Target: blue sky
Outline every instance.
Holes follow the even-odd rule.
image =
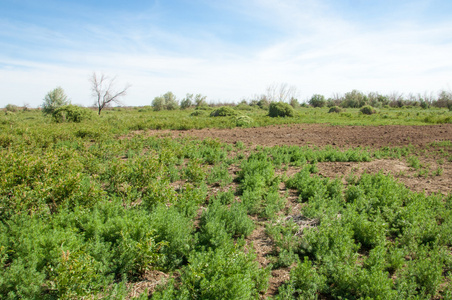
[[[47,92],[58,86],[63,87],[73,103],[88,106],[93,103],[88,80],[93,71],[117,77],[118,88],[128,83],[132,85],[127,96],[123,101],[124,105],[149,105],[154,97],[171,90],[180,99],[187,93],[203,93],[211,101],[239,101],[263,93],[269,85],[286,83],[297,88],[299,99],[303,101],[316,92],[328,97],[335,93],[343,93],[356,89],[363,91],[414,93],[436,92],[441,89],[452,89],[452,0],[389,1],[277,0],[209,1],[205,0],[115,1],[0,0],[0,79],[1,85],[0,108],[8,104],[39,106]]]

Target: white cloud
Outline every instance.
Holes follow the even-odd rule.
[[[449,85],[452,66],[449,57],[452,52],[452,42],[449,37],[452,30],[452,22],[421,24],[417,22],[383,20],[381,26],[362,26],[355,22],[348,21],[318,1],[256,1],[238,5],[238,9],[252,19],[275,27],[282,34],[268,36],[262,48],[248,47],[216,37],[206,28],[189,36],[163,28],[153,27],[148,30],[138,26],[126,26],[120,31],[97,26],[85,26],[84,31],[88,36],[85,42],[81,39],[64,43],[76,45],[73,50],[63,48],[47,53],[37,51],[36,56],[45,58],[40,64],[32,59],[15,59],[7,55],[0,56],[0,81],[5,83],[0,100],[0,107],[10,103],[40,105],[45,94],[57,86],[62,86],[75,104],[91,105],[88,79],[92,71],[99,71],[118,76],[118,84],[127,82],[132,84],[129,94],[124,101],[126,105],[149,105],[155,96],[171,91],[181,98],[187,93],[202,93],[212,100],[235,101],[264,91],[266,86],[272,83],[285,82],[298,88],[303,99],[317,92],[329,96],[334,92],[344,93],[353,89],[386,93],[396,90],[404,93],[431,90],[436,91]],[[20,35],[29,36],[36,33],[36,28],[30,33],[21,28]],[[50,41],[55,35],[46,31],[42,38]],[[98,39],[99,45],[90,45]]]

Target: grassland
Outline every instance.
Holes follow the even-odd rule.
[[[175,134],[160,136],[151,134],[146,130],[252,127],[306,123],[324,123],[343,126],[412,125],[448,124],[452,122],[452,112],[446,109],[390,108],[369,116],[351,108],[341,113],[329,113],[327,108],[299,108],[293,118],[270,118],[264,110],[248,106],[238,106],[234,117],[209,117],[211,109],[155,112],[150,108],[113,109],[80,123],[55,123],[36,110],[0,115],[0,299],[77,299],[84,298],[125,299],[260,299],[451,299],[452,237],[452,195],[447,191],[424,193],[410,189],[393,174],[378,172],[358,172],[328,177],[321,169],[324,163],[363,164],[377,160],[404,163],[413,177],[450,179],[443,174],[452,162],[452,145],[449,140],[430,144],[428,150],[409,145],[402,147],[342,147],[306,145],[250,146],[243,142],[225,143],[217,139],[201,139]],[[426,157],[435,160],[438,167],[430,168],[425,164]]]

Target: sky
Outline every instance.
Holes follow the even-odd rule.
[[[47,93],[57,87],[63,88],[73,104],[89,106],[94,103],[89,80],[94,72],[115,78],[115,88],[119,90],[127,85],[131,86],[122,102],[124,106],[149,106],[155,97],[171,91],[181,100],[188,93],[207,95],[208,102],[238,102],[243,99],[250,100],[256,95],[265,93],[267,87],[282,84],[295,87],[299,101],[305,101],[315,94],[321,94],[327,97],[356,89],[365,93],[376,92],[387,94],[394,92],[408,94],[452,90],[452,1],[448,0],[315,0],[153,0],[128,1],[112,0],[0,0],[0,108],[10,104],[39,107]]]

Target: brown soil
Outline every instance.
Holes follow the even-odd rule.
[[[223,142],[232,143],[239,141],[249,144],[266,146],[285,145],[312,145],[321,146],[332,145],[342,147],[349,147],[366,146],[378,148],[385,146],[398,146],[413,145],[423,147],[430,143],[440,141],[452,141],[452,124],[433,125],[425,126],[402,126],[398,125],[378,126],[333,126],[322,124],[296,124],[294,125],[286,125],[255,128],[214,129],[210,129],[179,131],[150,131],[154,134],[167,134],[171,132],[175,135],[188,136],[192,136],[200,138],[217,138]]]

